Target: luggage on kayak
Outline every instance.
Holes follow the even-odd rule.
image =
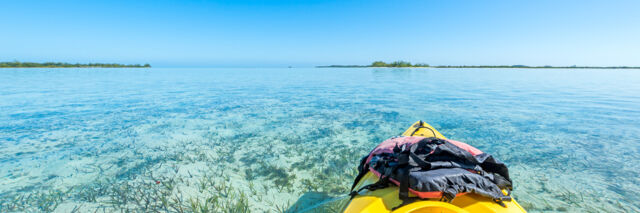
[[[391,212],[421,212],[425,210],[437,212],[461,212],[472,211],[495,212],[525,212],[510,196],[512,184],[506,165],[490,155],[462,142],[447,139],[426,123],[419,121],[406,131],[402,136],[389,139],[381,143],[362,159],[358,168],[359,173],[355,180],[351,190],[351,202],[345,206],[345,212]]]
[[[399,137],[388,139],[375,148],[365,159],[359,167],[361,175],[371,171],[381,179],[377,182],[363,187],[357,191],[364,189],[373,190],[385,187],[392,183],[399,186],[399,198],[406,204],[416,200],[409,197],[408,192],[412,192],[419,198],[439,198],[444,201],[453,200],[458,194],[469,193],[475,193],[490,198],[500,204],[505,200],[510,200],[510,196],[502,194],[502,190],[511,190],[511,183],[506,165],[495,159],[490,155],[461,142],[443,139],[412,136],[410,137]],[[354,185],[360,180],[356,178]],[[352,196],[358,192],[353,190]]]

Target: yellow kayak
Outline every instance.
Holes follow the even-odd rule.
[[[397,186],[393,186],[373,191],[364,191],[354,197],[344,208],[344,213],[354,213],[358,212],[379,213],[393,212],[394,213],[428,213],[479,212],[527,212],[513,199],[504,203],[505,207],[502,206],[488,198],[470,193],[465,194],[457,197],[450,202],[442,202],[435,199],[418,201],[403,206],[393,211],[392,208],[402,203],[398,196],[399,190]],[[403,133],[403,136],[413,136],[434,137],[446,139],[444,136],[427,123],[418,121]],[[360,188],[369,184],[377,183],[378,177],[369,171],[357,184],[355,188]]]

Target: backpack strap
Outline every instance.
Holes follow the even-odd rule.
[[[409,198],[409,179],[410,167],[409,165],[410,151],[405,144],[401,149],[394,149],[394,151],[399,151],[398,155],[398,163],[396,169],[397,174],[399,183],[399,199],[403,201],[401,205],[394,208],[402,206],[414,201],[414,200]]]
[[[365,189],[370,190],[368,191],[373,191],[384,188],[388,187],[390,184],[389,177],[382,177],[375,183],[364,186],[361,188],[355,191],[351,191],[353,192],[349,193],[350,199],[352,199],[356,196],[360,194],[359,193]]]
[[[392,210],[393,211],[394,211],[404,206],[414,202],[424,200],[418,197],[410,197],[404,200],[402,200],[402,203],[397,206],[393,207]]]
[[[358,167],[359,172],[354,181],[351,188],[351,193],[355,192],[353,191],[358,182],[359,182],[369,170],[369,166],[367,164],[366,166],[366,161],[369,156],[368,154],[367,156],[365,156],[360,160],[360,164]]]

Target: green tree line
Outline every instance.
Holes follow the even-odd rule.
[[[143,65],[137,64],[128,64],[106,63],[91,63],[83,64],[79,63],[71,64],[73,63],[51,62],[40,63],[32,62],[24,62],[14,61],[12,62],[0,62],[0,68],[149,68],[152,66],[148,63]]]
[[[369,65],[341,65],[319,66],[317,67],[342,68],[354,68],[377,67],[420,67],[443,68],[524,68],[547,69],[640,69],[640,67],[628,66],[575,66],[577,65],[569,66],[552,66],[548,65],[542,66],[512,65],[440,65],[432,66],[428,64],[422,63],[413,64],[409,62],[403,61],[396,61],[388,63],[381,61],[375,61]]]
[[[369,66],[372,67],[429,67],[429,65],[427,64],[421,63],[413,64],[409,62],[403,61],[396,61],[389,63],[388,63],[381,61],[375,61]]]

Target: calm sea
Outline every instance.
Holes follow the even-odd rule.
[[[136,210],[141,211],[171,211],[208,209],[212,211],[302,211],[312,209],[332,210],[342,203],[354,177],[358,159],[384,139],[401,134],[413,122],[424,119],[449,138],[466,142],[507,162],[515,185],[514,196],[528,211],[640,211],[640,70],[548,69],[335,69],[328,68],[211,69],[152,68],[148,69],[0,69],[0,212],[47,211],[71,212]]]

